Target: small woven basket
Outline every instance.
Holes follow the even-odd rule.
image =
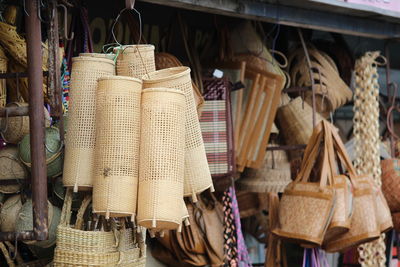
[[[115,48],[114,53],[118,54],[117,61],[117,75],[122,76],[127,76],[142,79],[142,76],[148,73],[156,71],[155,64],[154,51],[155,47],[152,45],[131,45],[127,46],[124,46],[120,48]]]
[[[184,196],[192,196],[193,200],[197,201],[196,194],[200,193],[210,188],[213,192],[214,189],[206,155],[199,121],[197,116],[196,105],[194,99],[191,79],[190,76],[190,68],[186,67],[175,67],[157,71],[146,75],[143,78],[143,88],[163,87],[176,89],[184,93],[186,98],[186,103],[185,144],[185,167]]]
[[[65,187],[73,187],[75,192],[79,190],[90,190],[93,185],[94,154],[95,152],[95,116],[96,100],[97,80],[104,76],[114,75],[115,71],[115,65],[113,61],[109,59],[85,56],[73,58],[69,107],[68,122],[68,134],[66,138],[65,154],[63,182]]]
[[[59,223],[60,223],[61,211],[58,207],[53,206],[49,201],[48,204],[48,223],[49,227],[48,229],[49,235],[48,240],[40,241],[25,241],[25,243],[37,246],[44,248],[48,248],[54,245],[56,241],[56,230]],[[33,230],[32,199],[28,199],[23,205],[19,211],[15,229],[17,232],[24,231],[28,231]]]
[[[1,123],[1,129],[2,127],[1,135],[4,140],[8,143],[16,144],[20,142],[26,134],[29,134],[29,116],[19,116],[15,117],[6,117],[0,119]],[[28,103],[13,102],[8,104],[7,103],[7,107],[24,107],[28,106]],[[50,124],[50,116],[47,110],[44,107],[45,113],[45,125],[47,128]]]
[[[382,177],[381,175],[382,181],[382,190],[384,194],[390,209],[393,212],[400,212],[400,159],[387,159],[381,161]]]
[[[139,166],[140,117],[140,108],[142,85],[141,81],[135,78],[119,76],[99,78],[96,105],[96,155],[94,173],[93,200],[93,208],[94,212],[108,217],[124,217],[129,216],[133,218],[136,213]]]
[[[17,180],[17,182],[26,178],[28,174],[24,166],[18,157],[18,148],[15,146],[8,146],[0,150],[0,180]],[[21,185],[17,184],[13,185],[0,185],[0,192],[8,194],[11,193],[16,193],[20,191]]]
[[[15,230],[15,224],[18,217],[18,214],[22,206],[21,197],[19,194],[18,195],[14,195],[8,198],[4,203],[0,211],[0,230],[3,232],[14,232]]]
[[[8,63],[8,59],[4,52],[4,50],[1,46],[0,49],[0,73],[4,73],[7,72]],[[2,107],[6,106],[6,79],[2,79],[0,82],[0,107]]]
[[[142,96],[140,154],[138,204],[138,211],[137,220],[139,225],[154,230],[177,229],[182,222],[182,205],[184,182],[185,132],[185,96],[181,91],[164,88],[153,88],[144,90]]]
[[[47,172],[47,176],[53,178],[58,176],[62,174],[63,164],[63,145],[60,138],[60,134],[58,128],[54,127],[49,127],[45,129],[45,146],[46,158]],[[28,133],[22,140],[19,145],[19,158],[28,168],[30,171],[31,165],[31,155],[30,136]]]

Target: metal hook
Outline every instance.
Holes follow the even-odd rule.
[[[26,9],[26,0],[23,0],[23,6],[24,12],[26,16],[30,16]]]
[[[37,0],[37,14],[38,18],[42,23],[46,23],[46,24],[50,22],[51,21],[46,21],[42,18],[41,13],[41,8],[44,7],[44,2],[43,4],[42,0]]]
[[[60,4],[57,6],[63,8],[64,12],[64,38],[69,41],[70,39],[71,41],[74,37],[74,32],[71,32],[71,36],[68,36],[68,31],[67,27],[68,23],[68,11],[66,6],[62,4]]]
[[[142,36],[142,24],[141,13],[137,10],[134,8],[131,9],[127,8],[123,8],[119,13],[115,19],[111,29],[111,33],[116,44],[117,44],[120,46],[122,46],[118,41],[115,35],[114,30],[115,26],[119,20],[120,17],[125,10],[133,10],[136,14],[137,12],[139,23],[139,37],[138,44],[140,43]]]

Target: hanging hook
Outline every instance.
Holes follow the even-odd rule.
[[[135,1],[136,0],[125,0],[126,5],[126,9],[132,10],[134,9]]]
[[[69,41],[70,39],[71,41],[74,37],[74,32],[71,32],[71,36],[68,36],[68,27],[67,29],[68,21],[68,12],[67,7],[63,4],[59,4],[58,7],[61,7],[63,9],[64,13],[64,38]]]
[[[44,7],[44,4],[42,0],[37,0],[37,14],[38,18],[42,23],[46,23],[46,24],[50,22],[51,21],[46,21],[42,18],[41,13],[41,8]]]

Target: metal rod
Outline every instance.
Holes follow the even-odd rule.
[[[0,73],[0,79],[13,79],[26,78],[28,77],[28,73],[26,72],[16,72],[12,73]],[[47,71],[43,71],[43,76],[48,76],[49,74],[49,72]]]
[[[267,147],[267,151],[283,150],[287,151],[294,150],[303,150],[307,147],[306,146],[305,144],[301,144],[299,145],[289,145],[277,146],[273,146]]]
[[[29,106],[31,156],[32,162],[31,170],[32,184],[33,227],[34,238],[39,241],[48,239],[48,215],[47,192],[47,176],[45,150],[45,135],[44,114],[43,75],[42,71],[41,30],[41,24],[37,14],[38,6],[39,1],[26,1],[27,7],[27,13],[30,15],[25,15],[25,20],[27,47],[28,77],[29,81]]]
[[[34,240],[35,238],[35,233],[32,231],[24,231],[20,232],[0,232],[0,240],[3,241],[12,241],[19,240],[17,241],[24,240]]]
[[[29,108],[26,106],[22,106],[24,107],[8,107],[0,108],[0,117],[9,117],[24,116],[28,116],[29,114]]]
[[[316,125],[316,110],[315,91],[315,83],[314,83],[312,67],[308,51],[307,47],[304,40],[302,32],[300,28],[297,28],[300,39],[305,55],[309,71],[311,85],[312,93],[312,108],[313,112],[312,115],[313,127],[317,126]]]

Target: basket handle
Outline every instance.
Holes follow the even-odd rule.
[[[75,229],[82,230],[83,222],[84,222],[83,217],[85,213],[85,212],[92,200],[91,195],[87,194],[84,198],[82,202],[81,206],[77,214],[77,217],[75,225]]]
[[[67,188],[66,191],[64,199],[64,201],[62,209],[60,221],[60,225],[68,226],[68,225],[70,221],[71,213],[72,199],[72,195],[73,193],[71,188]]]

